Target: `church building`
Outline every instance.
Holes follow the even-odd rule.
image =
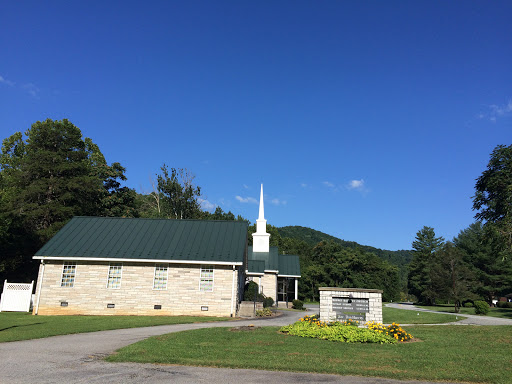
[[[275,302],[288,302],[298,298],[298,280],[300,277],[300,266],[298,256],[279,254],[277,247],[270,247],[270,235],[266,231],[266,222],[264,215],[263,186],[261,186],[259,209],[259,214],[256,224],[256,232],[252,234],[253,238],[253,246],[248,247],[248,258],[249,256],[247,275],[260,286],[260,291],[267,297],[272,297]]]
[[[253,235],[253,246],[247,246],[247,223],[238,221],[150,219],[98,217],[74,217],[36,253],[33,259],[40,261],[33,313],[43,315],[181,315],[236,316],[243,296],[244,285],[248,279],[256,281],[264,295],[273,298],[278,304],[298,298],[299,256],[279,254],[277,247],[270,247],[270,236],[266,231],[266,221],[264,217],[263,187],[261,191],[257,230]]]

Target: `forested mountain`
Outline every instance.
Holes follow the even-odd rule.
[[[406,250],[391,251],[360,244],[352,241],[346,241],[330,235],[307,227],[297,226],[286,226],[277,228],[278,232],[280,236],[302,240],[311,245],[315,245],[322,241],[333,242],[347,248],[358,249],[367,252],[373,253],[383,260],[387,261],[401,269],[406,267],[411,261],[413,256],[412,251]]]

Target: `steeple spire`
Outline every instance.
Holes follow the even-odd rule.
[[[260,200],[259,207],[259,215],[258,220],[265,220],[264,217],[264,210],[263,193],[263,184],[261,184]]]
[[[264,217],[263,187],[261,183],[260,201],[259,208],[259,216],[256,222],[256,232],[252,234],[253,238],[253,252],[269,252],[269,242],[270,234],[266,233],[266,221]]]

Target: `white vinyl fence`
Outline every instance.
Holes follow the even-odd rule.
[[[0,304],[0,312],[5,311],[26,312],[30,311],[34,281],[30,284],[18,283],[9,283],[5,280],[3,291],[1,295]]]

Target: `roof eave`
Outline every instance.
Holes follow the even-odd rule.
[[[264,276],[264,273],[258,272],[250,272],[246,270],[246,274],[249,275],[260,276]]]
[[[120,262],[149,263],[191,264],[216,265],[243,265],[243,262],[236,262],[201,260],[180,260],[158,259],[143,259],[121,258],[107,258],[85,257],[52,256],[41,256],[37,255],[32,257],[35,260],[61,260],[84,261],[97,261]]]

